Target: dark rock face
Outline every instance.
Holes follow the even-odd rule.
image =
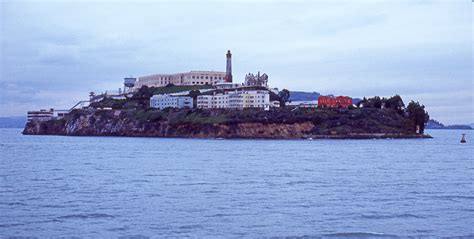
[[[341,111],[316,111],[312,108],[312,111],[290,112],[280,110],[272,112],[250,111],[232,111],[224,110],[218,111],[182,110],[159,111],[155,110],[136,112],[138,111],[108,110],[76,110],[61,120],[37,121],[28,122],[23,132],[27,135],[63,135],[86,136],[126,136],[149,137],[179,137],[202,138],[257,138],[280,139],[305,138],[398,138],[427,137],[423,135],[417,135],[410,131],[412,122],[395,113],[380,110],[371,112]]]

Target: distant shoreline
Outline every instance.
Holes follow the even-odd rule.
[[[452,128],[447,127],[443,128],[427,128],[424,130],[474,130],[473,128]]]

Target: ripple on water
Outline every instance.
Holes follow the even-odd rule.
[[[397,235],[388,234],[371,232],[342,232],[340,233],[336,233],[324,234],[321,236],[325,237],[344,238],[374,238],[387,237],[391,238],[398,237]],[[314,236],[316,237],[312,237],[312,238],[316,238],[319,236]]]
[[[138,234],[139,235],[128,235],[119,237],[119,239],[145,239],[150,238],[150,237]]]
[[[113,216],[108,214],[98,213],[92,213],[86,214],[86,213],[84,214],[71,214],[58,217],[56,218],[59,219],[92,219],[109,218],[116,218]]]
[[[6,224],[0,224],[0,228],[8,228],[13,227],[27,225],[23,223],[8,223]]]
[[[187,225],[179,226],[178,228],[182,230],[188,230],[199,229],[203,229],[203,226],[196,224],[190,224],[192,225]]]
[[[445,200],[456,201],[470,201],[474,200],[474,196],[470,196],[456,195],[445,195],[441,196],[431,196],[431,197]]]
[[[23,136],[16,131],[12,135],[0,128],[0,143],[9,142],[13,150],[0,147],[0,237],[7,233],[50,238],[76,234],[80,230],[82,237],[103,237],[144,238],[148,236],[175,237],[200,237],[205,238],[290,236],[299,238],[324,237],[369,238],[389,237],[393,234],[404,236],[452,236],[472,234],[474,194],[472,183],[474,179],[472,152],[468,147],[449,146],[450,137],[458,142],[459,132],[439,131],[433,140],[317,140],[311,141],[199,140],[179,139],[100,137]]]
[[[132,180],[129,182],[134,183],[148,183],[151,181],[142,179],[138,179],[136,180]]]
[[[406,213],[404,214],[388,214],[390,215],[384,214],[386,215],[380,214],[364,214],[358,217],[368,219],[392,219],[397,218],[406,219],[411,218],[422,219],[426,217]]]

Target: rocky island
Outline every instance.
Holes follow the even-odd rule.
[[[28,121],[23,133],[29,135],[60,135],[83,136],[124,136],[147,137],[223,138],[254,138],[277,139],[311,138],[315,139],[326,138],[336,139],[353,138],[357,139],[370,138],[425,138],[430,136],[423,134],[419,118],[416,114],[425,113],[418,104],[413,102],[405,109],[394,107],[377,108],[372,105],[377,98],[362,100],[367,104],[363,107],[352,107],[347,109],[282,107],[265,110],[251,108],[238,110],[232,109],[179,109],[167,108],[162,110],[150,108],[140,108],[139,106],[145,98],[135,97],[125,101],[105,99],[91,107],[73,110],[62,118],[43,121]],[[114,105],[113,109],[109,108],[103,109],[103,104]],[[139,108],[130,109],[131,106]]]
[[[232,55],[229,49],[226,55],[226,71],[194,71],[171,74],[154,74],[137,78],[131,77],[124,78],[124,88],[116,94],[104,93],[97,95],[91,91],[89,101],[81,101],[69,110],[54,111],[54,109],[28,112],[28,121],[22,134],[29,135],[117,136],[170,137],[213,138],[255,138],[278,139],[305,138],[420,138],[431,137],[423,134],[425,122],[430,119],[423,105],[413,101],[406,107],[399,95],[388,98],[373,97],[356,100],[346,96],[309,94],[310,100],[303,102],[290,102],[290,91],[284,89],[280,91],[268,85],[268,77],[267,73],[247,74],[243,83],[234,83],[231,63]],[[76,106],[85,102],[89,104],[76,109]]]

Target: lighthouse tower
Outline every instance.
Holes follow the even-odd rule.
[[[231,50],[228,50],[226,56],[226,71],[225,82],[227,82],[232,83],[233,79],[232,78],[232,66],[231,59],[232,55],[230,51]]]

